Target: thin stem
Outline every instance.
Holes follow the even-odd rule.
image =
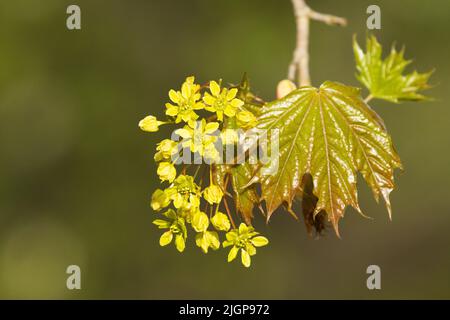
[[[288,78],[292,81],[297,80],[297,84],[300,86],[306,86],[311,85],[309,66],[309,25],[310,19],[322,22],[331,25],[338,25],[345,26],[347,23],[346,19],[326,14],[319,13],[314,11],[308,7],[304,0],[291,0],[293,5],[296,22],[297,33],[296,42],[296,47],[293,54],[293,58],[288,71]]]
[[[374,97],[370,94],[364,99],[364,101],[366,104],[371,101]]]
[[[344,18],[331,15],[327,14],[320,13],[312,10],[310,10],[309,15],[311,19],[325,23],[328,25],[346,26],[348,21]]]
[[[226,197],[224,196],[223,198],[226,211],[229,218],[233,227],[233,229],[236,229],[236,226],[233,219],[227,203]]]
[[[227,214],[232,225],[235,230],[236,228],[236,226],[231,214],[230,210],[229,209],[228,204],[226,199],[227,195],[225,194],[224,193],[223,200]],[[229,180],[229,175],[227,175],[225,179],[224,187],[225,191],[226,192],[228,188]]]
[[[210,166],[209,175],[209,180],[210,178],[209,184],[212,185],[213,183],[213,177],[212,170],[212,166]]]
[[[198,165],[198,166],[195,172],[193,178],[194,176],[194,180],[196,178],[198,174],[201,167],[201,165]]]

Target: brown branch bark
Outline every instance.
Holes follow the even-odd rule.
[[[347,23],[346,19],[326,14],[319,13],[314,11],[306,4],[305,0],[291,0],[293,5],[297,31],[296,42],[296,46],[293,54],[293,58],[288,71],[288,78],[292,81],[297,81],[298,86],[306,86],[311,85],[311,82],[309,68],[309,28],[310,20],[314,20],[323,22],[329,25],[336,25],[345,26]]]

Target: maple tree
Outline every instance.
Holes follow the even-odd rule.
[[[357,72],[356,77],[368,90],[367,98],[362,98],[361,89],[328,80],[318,87],[311,86],[308,62],[308,37],[310,19],[332,24],[346,25],[345,19],[315,12],[302,0],[292,0],[297,20],[297,44],[287,79],[280,81],[277,90],[277,99],[267,103],[252,93],[246,74],[239,85],[224,86],[221,81],[211,81],[201,85],[195,83],[194,77],[188,77],[179,91],[169,90],[170,103],[166,104],[167,121],[161,121],[152,116],[147,116],[138,124],[143,131],[156,132],[160,126],[170,124],[182,126],[173,132],[182,140],[165,139],[158,144],[155,156],[161,181],[169,184],[165,190],[158,189],[153,193],[151,207],[165,218],[153,221],[161,229],[166,229],[159,241],[163,247],[173,241],[179,252],[184,251],[190,225],[195,233],[195,243],[206,254],[210,249],[217,250],[221,247],[220,233],[226,233],[222,247],[232,247],[228,255],[228,261],[234,260],[240,251],[243,266],[249,267],[258,247],[267,245],[268,241],[251,226],[255,211],[261,211],[268,221],[280,207],[298,219],[294,201],[301,203],[301,213],[309,233],[323,231],[328,220],[339,237],[338,223],[348,205],[363,214],[358,203],[357,176],[359,172],[371,189],[376,200],[382,198],[391,217],[390,193],[394,188],[394,170],[403,167],[383,121],[369,104],[375,98],[397,103],[404,101],[417,101],[429,99],[420,92],[429,88],[428,81],[432,73],[404,72],[410,61],[404,58],[404,49],[398,52],[393,46],[389,55],[383,59],[381,45],[374,36],[367,37],[365,51],[361,48],[354,36],[353,47]],[[191,159],[191,153],[204,158],[205,163],[184,163],[180,170],[175,169],[182,159]],[[268,156],[266,161],[252,159],[249,154],[257,149]],[[223,161],[229,149],[243,151],[229,159]],[[276,132],[276,136],[267,134],[266,144],[261,144],[260,133]]]

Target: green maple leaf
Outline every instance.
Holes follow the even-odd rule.
[[[427,82],[433,72],[423,73],[419,73],[415,71],[409,74],[403,75],[404,70],[412,61],[404,59],[404,48],[399,53],[393,46],[389,55],[382,61],[382,47],[374,36],[371,36],[366,39],[366,52],[364,52],[357,43],[356,36],[353,40],[353,47],[358,73],[356,77],[369,90],[372,97],[387,100],[396,103],[403,100],[410,100],[417,101],[426,99],[426,97],[418,92],[430,88]]]
[[[262,108],[258,126],[259,130],[279,130],[279,154],[276,171],[268,175],[258,174],[258,180],[261,184],[261,198],[266,201],[267,219],[283,203],[290,212],[294,197],[302,194],[305,175],[311,175],[313,184],[312,190],[315,197],[314,202],[315,206],[313,216],[324,212],[338,235],[338,221],[343,216],[345,207],[350,205],[360,212],[357,195],[357,172],[360,172],[372,190],[376,199],[383,196],[390,216],[391,210],[389,195],[394,187],[393,170],[402,166],[390,138],[381,119],[361,98],[359,89],[332,82],[326,82],[318,88],[308,86],[297,89],[282,99],[268,103]],[[273,162],[267,166],[273,166]]]

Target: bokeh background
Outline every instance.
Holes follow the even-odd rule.
[[[151,299],[188,298],[192,299],[241,298],[299,299],[308,298],[402,298],[450,298],[450,150],[449,120],[450,116],[449,1],[440,0],[420,1],[324,0],[308,1],[315,10],[348,17],[349,25],[345,28],[331,27],[313,22],[311,33],[311,68],[314,85],[330,79],[357,86],[350,38],[357,33],[361,43],[366,33],[366,6],[377,3],[382,8],[382,30],[376,33],[387,49],[393,41],[407,47],[407,56],[421,72],[437,68],[431,82],[437,86],[428,92],[437,101],[396,105],[374,100],[373,107],[384,119],[404,164],[405,172],[396,174],[397,188],[392,194],[393,222],[389,221],[383,204],[377,205],[365,184],[359,183],[361,207],[373,220],[367,220],[349,208],[341,224],[341,241],[329,230],[320,240],[308,237],[302,222],[296,222],[287,214],[276,214],[267,227],[260,216],[255,222],[259,229],[270,238],[271,244],[258,252],[249,271],[237,263],[227,264],[225,250],[204,255],[192,242],[182,256],[173,248],[159,248],[158,241],[160,233],[151,223],[154,214],[148,205],[151,193],[159,184],[152,159],[155,145],[168,130],[152,135],[141,132],[136,125],[147,114],[163,116],[168,89],[178,87],[186,76],[193,74],[201,81],[221,78],[228,82],[238,82],[244,71],[248,72],[255,92],[267,100],[273,99],[277,82],[285,77],[294,46],[295,26],[290,0],[107,1],[15,0],[0,3],[0,298],[98,298]],[[75,3],[82,8],[82,31],[66,30],[66,7]],[[366,267],[372,264],[380,265],[382,272],[382,291],[369,291],[366,287]],[[82,271],[82,291],[66,290],[66,266],[78,264]]]

